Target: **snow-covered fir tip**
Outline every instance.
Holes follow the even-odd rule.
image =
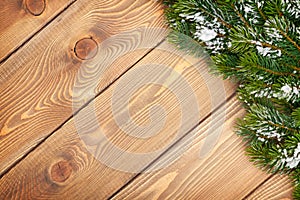
[[[296,0],[298,1],[292,1],[291,3],[291,0],[282,0],[282,1],[286,6],[286,12],[287,12],[292,16],[296,18],[299,18],[300,16],[300,1]]]
[[[281,56],[282,55],[281,50],[276,50],[272,49],[269,47],[264,47],[257,45],[256,48],[259,54],[262,54],[260,55],[269,57],[273,58],[276,58]]]
[[[282,138],[285,134],[279,131],[277,128],[270,126],[268,121],[259,121],[259,122],[260,128],[255,127],[251,128],[249,128],[256,132],[257,139],[263,142],[267,141],[267,139],[276,139],[277,141],[281,141]]]
[[[244,16],[246,20],[253,24],[257,23],[258,21],[259,23],[259,18],[258,13],[257,13],[254,11],[254,7],[252,5],[244,3],[241,3],[240,6],[240,11],[243,11],[245,13]]]
[[[279,89],[274,89],[270,86],[255,90],[251,91],[250,94],[251,95],[256,98],[271,98],[284,99],[289,102],[294,103],[300,99],[300,86],[293,86],[286,84],[285,84],[278,90]]]
[[[205,42],[209,41],[213,39],[217,36],[217,34],[214,30],[210,29],[209,29],[206,27],[201,28],[200,26],[196,26],[196,32],[194,34],[194,38]]]
[[[251,95],[254,95],[254,97],[259,98],[265,97],[267,98],[271,98],[273,97],[272,93],[273,94],[272,88],[270,87],[266,87],[260,90],[255,90],[250,92]]]
[[[291,86],[287,84],[286,84],[282,86],[280,92],[275,95],[277,97],[280,99],[285,99],[290,102],[295,103],[296,100],[299,100],[300,96],[300,90],[298,85],[298,87],[294,86]]]
[[[280,57],[282,54],[281,50],[273,49],[272,49],[269,47],[263,47],[262,43],[260,41],[256,41],[254,40],[250,42],[255,45],[256,45],[256,48],[258,52],[260,55],[269,57],[274,58]],[[272,44],[272,41],[269,41],[269,44]]]
[[[295,148],[292,156],[289,156],[286,149],[283,149],[282,153],[281,162],[281,163],[285,165],[291,169],[295,168],[299,165],[300,161],[300,144],[299,142],[296,148]]]
[[[285,93],[283,94],[288,94],[292,92],[293,89],[288,85],[287,84],[285,85],[280,89]]]
[[[269,41],[268,42],[272,44],[274,40],[275,41],[282,40],[283,38],[283,37],[278,29],[277,29],[273,26],[276,24],[276,20],[274,19],[270,20],[269,20],[265,22],[264,26],[264,30],[268,37],[269,37]]]
[[[213,54],[214,53],[217,53],[225,48],[225,45],[230,46],[230,44],[225,44],[224,39],[221,37],[216,37],[219,35],[225,35],[226,33],[225,29],[222,26],[221,22],[219,22],[217,18],[211,21],[205,19],[205,15],[204,17],[199,11],[195,13],[186,14],[182,13],[178,15],[183,19],[181,20],[192,22],[196,24],[196,29],[194,33],[193,32],[194,39],[198,40],[199,41],[205,42],[206,46],[206,48],[211,50]]]
[[[257,0],[256,1],[258,8],[260,8],[264,5],[265,1]]]

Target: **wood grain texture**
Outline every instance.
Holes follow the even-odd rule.
[[[92,102],[52,135],[42,144],[0,179],[0,199],[38,198],[53,199],[106,199],[124,185],[135,175],[137,170],[141,170],[153,161],[154,157],[144,162],[145,160],[127,159],[124,163],[123,154],[134,152],[143,153],[152,152],[165,146],[169,146],[177,141],[173,139],[181,124],[181,114],[180,107],[187,108],[191,104],[188,100],[195,95],[202,114],[196,113],[200,116],[190,116],[184,119],[182,124],[186,133],[224,102],[220,101],[217,105],[212,105],[209,90],[215,91],[215,95],[220,95],[222,90],[216,83],[217,78],[210,75],[206,78],[201,75],[208,71],[206,64],[202,62],[198,62],[201,74],[185,59],[175,54],[171,53],[174,49],[168,43],[164,43],[151,52]],[[143,126],[155,121],[151,112],[151,107],[155,110],[155,105],[161,105],[165,110],[165,124],[160,131],[148,138],[140,138],[148,133],[142,130],[138,131],[140,137],[134,137],[129,135],[116,122],[117,116],[123,116],[130,113],[131,118],[135,123]],[[138,161],[144,164],[135,166],[134,171],[123,171],[108,166],[97,160],[88,152],[87,148],[100,154],[115,155],[109,147],[112,143],[125,151],[112,158],[111,165],[115,162],[122,168]],[[181,77],[185,79],[194,92],[185,94],[186,99],[176,98],[175,94],[170,91],[171,85],[185,91],[180,81]],[[132,76],[146,84],[141,85],[130,95],[130,99],[124,99],[120,94],[117,89],[130,90],[129,84]],[[81,131],[86,131],[81,137],[93,137],[102,130],[108,140],[99,141],[97,136],[93,140],[97,145],[88,143],[84,144],[77,134]],[[225,86],[226,98],[232,95],[236,86],[226,81]],[[101,130],[94,126],[89,114],[96,110],[96,117],[101,126]],[[155,72],[147,71],[138,78],[136,73],[148,66]],[[147,78],[153,78],[163,81],[163,85],[153,83]],[[155,68],[156,64],[164,69]],[[125,107],[120,107],[119,104],[125,104]],[[199,118],[198,123],[193,119]],[[122,85],[128,81],[128,85]],[[113,113],[114,108],[118,109]],[[94,145],[98,148],[93,149]],[[80,123],[83,127],[78,126]],[[165,70],[162,66],[166,66]]]
[[[251,200],[278,200],[289,200],[293,199],[292,195],[293,189],[293,183],[292,185],[291,180],[288,176],[278,175],[274,175],[247,197],[246,199]]]
[[[292,199],[291,193],[293,188],[287,177],[267,175],[254,167],[243,154],[244,145],[238,137],[233,134],[235,119],[244,113],[235,99],[222,106],[226,99],[234,93],[235,85],[225,81],[225,98],[220,97],[223,89],[217,84],[218,78],[207,75],[207,67],[205,63],[193,58],[184,56],[165,42],[152,50],[166,35],[165,29],[151,29],[150,27],[164,28],[162,6],[154,1],[114,0],[101,1],[97,0],[62,0],[5,0],[0,2],[0,62],[36,33],[68,5],[73,4],[68,9],[0,65],[0,178],[0,199],[105,199],[113,195],[114,199],[243,199]],[[73,90],[78,82],[82,86],[93,86],[88,90]],[[226,107],[227,115],[225,126],[222,127],[222,113]],[[69,120],[73,111],[79,109],[88,102],[87,106]],[[94,111],[100,126],[95,125],[91,115]],[[195,113],[194,98],[196,98],[199,111]],[[180,129],[185,137],[181,139],[177,136]],[[90,102],[94,97],[89,93],[102,95]],[[212,103],[213,98],[218,99],[217,103]],[[74,104],[74,96],[79,98]],[[108,60],[107,65],[100,63]],[[143,157],[134,157],[138,155],[147,155]],[[127,30],[127,34],[119,34]],[[120,148],[121,152],[112,147]],[[96,80],[96,84],[90,84]],[[34,149],[42,141],[44,142]]]
[[[104,68],[95,67],[89,73],[102,75],[98,85],[94,93],[100,92],[121,75],[155,46],[165,38],[166,32],[161,31],[155,32],[149,27],[157,27],[161,28],[165,26],[162,20],[163,12],[161,4],[153,1],[115,0],[100,1],[96,0],[82,0],[75,3],[65,12],[57,18],[47,27],[0,66],[0,143],[0,153],[1,157],[0,168],[0,175],[21,158],[70,117],[73,112],[72,107],[73,89],[77,74],[82,66],[94,66],[93,62],[98,59],[85,60],[78,58],[75,54],[74,49],[78,41],[84,38],[91,38],[96,41],[100,49],[98,57],[103,55],[101,48],[106,50],[104,56],[110,56],[117,50],[130,52],[130,59],[125,55]],[[119,43],[113,40],[106,42],[109,37],[128,31]],[[89,101],[91,98],[77,103],[77,109]],[[138,49],[141,42],[147,43],[148,48]],[[83,45],[83,49],[89,47]],[[145,31],[148,27],[150,31]],[[107,61],[111,57],[105,58]],[[136,28],[145,28],[140,30]],[[119,44],[123,46],[114,46]]]
[[[213,150],[205,156],[200,157],[204,145],[207,138],[207,134],[214,134],[214,132],[206,132],[210,129],[216,131],[220,130],[221,124],[211,124],[211,120],[207,120],[192,132],[190,136],[185,138],[179,143],[171,149],[147,170],[157,167],[156,166],[168,161],[169,158],[192,141],[192,144],[182,156],[175,162],[171,165],[163,169],[148,173],[143,173],[120,191],[113,199],[225,199],[241,199],[255,188],[269,176],[252,165],[244,154],[244,145],[241,139],[233,133],[233,128],[237,117],[242,117],[244,113],[235,98],[226,103],[227,120],[217,143]],[[192,135],[196,136],[193,139]]]
[[[62,11],[69,5],[77,0],[25,0],[1,0],[0,5],[0,62],[9,55],[37,32],[57,15]]]

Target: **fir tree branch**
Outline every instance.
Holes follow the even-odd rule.
[[[265,42],[261,42],[262,47],[266,47],[270,48],[274,50],[279,50],[284,54],[294,59],[297,58],[284,49],[271,44]]]
[[[224,75],[224,78],[233,78],[241,83],[238,93],[240,100],[244,103],[247,113],[244,119],[238,125],[237,133],[242,136],[248,141],[249,156],[257,165],[266,167],[273,172],[279,171],[287,173],[297,170],[297,175],[292,176],[299,182],[300,177],[300,63],[298,33],[300,29],[300,19],[299,3],[294,4],[293,1],[284,0],[264,1],[251,0],[247,1],[225,0],[164,0],[172,4],[167,14],[169,22],[173,28],[178,30],[182,33],[192,36],[198,30],[197,34],[205,37],[196,40],[198,45],[206,44],[205,48],[215,63],[211,68]],[[189,52],[193,49],[186,41],[179,37],[172,42]],[[186,27],[181,30],[181,16],[187,16]],[[295,195],[300,198],[300,185],[298,185]],[[213,38],[205,36],[213,32]],[[194,14],[195,10],[200,11]]]
[[[276,142],[277,142],[277,139],[273,137],[272,139],[272,137],[270,138],[266,137],[268,136],[260,135],[259,137],[264,139],[267,140],[272,140]],[[252,135],[256,137],[257,139],[257,133],[255,131],[248,129],[247,130],[252,133]]]
[[[300,77],[300,76],[292,73],[286,72],[282,72],[274,71],[270,69],[268,69],[260,65],[256,64],[255,66],[260,69],[266,72],[270,73],[274,75],[283,76],[287,76]]]
[[[298,49],[299,52],[300,50],[300,46],[291,38],[282,30],[280,29],[278,29],[280,32],[282,36],[283,36],[290,42]]]
[[[291,131],[296,133],[300,132],[297,130],[292,128],[279,124],[273,122],[268,120],[267,123],[270,125],[274,126],[278,128],[287,129],[285,130]]]
[[[210,16],[215,18],[226,27],[229,29],[233,28],[233,26],[222,19],[220,17],[216,16],[215,15],[200,7],[199,9],[203,12],[209,15]]]
[[[288,64],[289,63],[281,63],[282,65],[292,68],[293,70],[300,71],[300,68],[296,66]]]
[[[234,11],[239,17],[243,23],[244,23],[246,27],[252,29],[253,31],[253,29],[246,20],[237,9],[236,9],[234,4],[231,4],[231,6]]]
[[[300,78],[300,75],[297,75],[292,73],[286,72],[282,72],[274,71],[270,69],[268,69],[260,65],[256,64],[255,66],[260,69],[266,72],[270,73],[274,75],[281,76],[291,76],[295,77]],[[224,69],[230,67],[230,71],[231,70],[239,71],[243,69],[244,68],[234,68],[229,66],[223,65],[219,65],[219,64],[216,66],[221,67]]]
[[[278,50],[282,52],[284,54],[294,59],[295,59],[295,56],[294,56],[290,54],[284,49],[268,43],[264,42],[260,42],[261,46],[264,47],[270,48],[274,50]],[[247,41],[247,43],[253,45],[252,41]]]
[[[257,8],[260,14],[266,22],[267,18],[268,19],[263,12],[262,9],[259,8],[257,4]]]
[[[296,57],[288,53],[287,52],[287,51],[274,45],[266,43],[267,42],[263,42],[261,43],[263,47],[268,47],[275,50],[279,50],[285,54],[293,58],[295,58]],[[288,36],[285,32],[280,29],[279,30],[283,36],[287,38],[300,52],[300,46]],[[250,26],[242,15],[235,9],[233,4],[231,4],[231,5],[238,15],[248,28],[251,28],[253,31],[253,28],[251,27]],[[263,12],[262,9],[260,9],[257,5],[257,8],[260,14],[263,18],[265,20],[267,20],[268,19]],[[280,13],[282,17],[282,12],[280,12]],[[287,30],[286,32],[288,32]]]
[[[276,50],[285,51],[285,50],[276,46],[265,42],[261,42],[262,47],[268,47],[274,50]]]

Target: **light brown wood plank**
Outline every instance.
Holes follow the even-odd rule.
[[[147,161],[132,158],[124,157],[125,153],[132,152],[145,153],[171,146],[176,140],[176,133],[182,124],[184,133],[191,129],[225,101],[220,101],[212,105],[212,98],[221,95],[223,89],[217,84],[220,79],[208,74],[208,69],[205,63],[199,62],[198,64],[200,71],[196,70],[189,61],[173,53],[174,48],[165,42],[151,52],[92,102],[52,135],[42,144],[0,179],[0,189],[1,199],[20,198],[75,199],[105,199],[109,197],[131,179],[135,174],[143,169],[157,157],[151,157]],[[144,125],[150,123],[154,119],[149,116],[155,114],[148,111],[154,105],[161,105],[165,110],[166,121],[161,130],[151,137],[145,139],[129,136],[130,132],[124,132],[115,120],[117,116],[124,116],[128,111],[136,124]],[[86,137],[96,136],[100,131],[93,123],[89,115],[92,110],[96,110],[96,117],[101,125],[101,129],[109,141],[105,141],[105,137],[95,137],[93,141],[96,145],[85,143],[80,140],[77,131],[86,131]],[[126,92],[130,88],[130,84],[121,85],[128,80],[130,81],[137,79],[148,83],[141,86],[130,96],[130,100],[122,98],[122,92],[114,94],[120,88]],[[182,114],[179,108],[189,109],[193,108],[189,99],[193,99],[195,94],[201,113],[185,117],[181,123]],[[101,154],[110,155],[112,159],[109,166],[97,160],[87,152],[87,148],[93,149],[94,145],[97,153]],[[225,80],[225,98],[234,95],[235,86]],[[173,86],[184,92],[186,98],[177,98],[170,90]],[[112,143],[125,151],[117,155],[108,146]],[[136,164],[126,172],[115,168],[108,167],[116,163],[122,168]],[[182,77],[188,82],[194,92],[189,92],[188,88],[183,87]],[[152,83],[148,78],[163,81],[163,85]],[[148,66],[151,70],[135,74],[141,69]],[[139,136],[144,136],[149,132],[141,130]],[[117,112],[113,114],[112,108],[117,108]],[[161,68],[154,68],[158,63]],[[85,127],[77,127],[80,123]],[[118,106],[121,104],[125,106],[124,108]],[[154,122],[153,126],[159,124]]]
[[[1,0],[0,5],[0,62],[9,55],[37,32],[57,15],[65,9],[65,8],[76,0]]]
[[[72,101],[74,84],[78,73],[82,66],[90,65],[98,59],[108,59],[118,51],[130,52],[103,68],[94,67],[92,73],[102,75],[97,88],[94,89],[96,93],[102,90],[128,69],[161,41],[166,36],[166,31],[155,31],[149,28],[157,27],[162,29],[165,25],[162,20],[163,14],[162,5],[156,2],[144,0],[140,1],[130,0],[108,0],[104,1],[94,0],[81,0],[72,5],[69,9],[57,18],[47,27],[0,66],[0,145],[1,160],[0,165],[0,176],[27,153],[69,118],[72,114]],[[86,50],[91,51],[94,43],[98,44],[98,52],[92,60],[81,60],[85,58]],[[119,43],[113,40],[106,41],[114,35],[118,35],[127,31],[131,31],[123,36],[120,46],[113,46]],[[78,108],[88,102],[92,97],[76,104]],[[140,49],[141,43],[147,43],[147,48]],[[92,41],[92,43],[85,42],[79,43],[85,40]]]
[[[113,199],[241,199],[255,188],[269,176],[269,175],[254,167],[253,165],[244,154],[244,144],[241,139],[233,133],[233,128],[238,117],[242,117],[244,113],[236,99],[233,99],[226,104],[227,120],[217,143],[213,150],[205,156],[200,157],[200,151],[203,151],[203,145],[207,139],[206,134],[215,134],[212,130],[219,131],[221,123],[210,124],[212,118],[207,120],[192,132],[190,136],[185,138],[162,157],[148,169],[149,173],[143,173],[120,191]],[[157,171],[151,171],[151,169],[168,161],[170,157],[190,143],[193,143],[182,156],[182,157],[171,165]],[[209,133],[207,128],[211,128]],[[194,140],[191,135],[195,136]]]
[[[289,200],[293,199],[292,195],[293,189],[293,185],[290,178],[288,176],[280,175],[274,175],[252,193],[246,199],[251,200],[265,200]]]

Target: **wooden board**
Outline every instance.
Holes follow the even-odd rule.
[[[55,17],[65,10],[69,5],[76,1],[76,0],[22,0],[1,0],[0,3],[0,64],[2,60],[8,57],[19,47],[25,42],[29,39],[41,29]]]
[[[138,0],[104,0],[2,0],[0,6],[0,96],[0,199],[205,199],[291,199],[292,186],[287,177],[269,175],[255,168],[244,155],[244,143],[233,132],[234,120],[244,114],[234,97],[235,85],[208,74],[205,62],[180,53],[164,41],[167,32],[163,20],[163,7],[156,1]]]
[[[292,195],[293,189],[293,184],[292,184],[290,179],[288,176],[278,175],[274,175],[265,181],[265,182],[246,198],[247,199],[255,199],[276,200],[289,200],[293,199]]]
[[[106,164],[97,160],[87,151],[87,147],[94,147],[88,143],[84,144],[77,134],[82,130],[86,131],[86,136],[94,136],[102,130],[110,141],[100,141],[97,149],[99,154],[115,155],[112,149],[108,148],[111,143],[125,150],[122,153],[135,152],[143,153],[152,152],[160,148],[172,146],[178,138],[173,139],[179,129],[180,125],[184,126],[184,134],[208,117],[215,110],[225,102],[221,101],[212,105],[211,98],[222,94],[222,88],[217,83],[219,79],[210,75],[206,77],[202,74],[207,74],[207,66],[202,62],[198,62],[200,73],[194,68],[188,60],[173,53],[173,49],[168,43],[164,43],[151,52],[92,102],[52,135],[42,144],[2,177],[0,183],[1,199],[19,198],[74,199],[105,199],[109,197],[155,159],[144,161],[126,157],[126,162],[118,162],[124,159],[123,154],[113,156],[113,162]],[[144,125],[152,121],[150,109],[154,105],[162,105],[166,111],[166,122],[161,131],[149,138],[132,137],[126,134],[117,124],[115,120],[117,116],[124,116],[129,111],[131,117],[137,124]],[[198,99],[197,103],[201,111],[199,116],[189,116],[181,123],[182,113],[178,108],[191,106],[193,102],[187,101],[195,95]],[[121,96],[122,92],[114,94],[120,88],[127,92],[132,76],[142,82],[146,79],[146,83],[133,93],[128,101]],[[228,98],[234,94],[235,85],[225,81],[225,97]],[[186,99],[176,98],[175,94],[171,92],[171,86],[178,87],[184,92]],[[110,167],[116,162],[121,168],[133,163],[140,163],[144,164],[135,166],[135,168],[126,168],[128,172]],[[96,110],[96,118],[101,124],[101,130],[92,123],[93,119],[88,114]],[[190,88],[185,88],[180,84],[181,77],[185,79],[194,92],[185,92]],[[137,77],[137,73],[141,69],[145,70],[149,65],[151,70]],[[147,79],[154,78],[163,81],[163,85],[153,83]],[[119,103],[124,104],[126,109],[119,107]],[[141,130],[141,136],[149,133]],[[129,84],[121,85],[128,80]],[[79,123],[85,127],[78,127]],[[154,68],[158,65],[162,68]],[[113,108],[117,108],[114,114]],[[213,90],[214,94],[210,94]]]
[[[41,32],[36,35],[33,39],[7,60],[0,65],[0,141],[0,153],[1,157],[0,168],[0,176],[25,155],[54,131],[63,123],[73,115],[72,105],[73,89],[77,74],[83,65],[90,65],[97,57],[101,56],[101,44],[106,44],[105,50],[113,52],[118,51],[129,52],[125,55],[114,61],[111,65],[107,66],[96,89],[96,93],[103,90],[165,38],[166,31],[152,31],[151,27],[163,28],[165,25],[162,19],[163,12],[161,4],[153,1],[139,1],[129,0],[125,1],[113,0],[102,1],[96,0],[81,0],[72,5],[67,11],[63,13]],[[98,47],[99,53],[95,59],[85,60],[86,51],[93,53],[92,49],[95,42]],[[128,31],[132,32],[123,35],[121,46],[114,46],[116,42],[112,40],[106,41],[113,36]],[[147,44],[147,48],[139,49],[141,41]],[[78,107],[91,100],[85,99]],[[104,69],[95,68],[99,74]],[[109,52],[106,56],[112,56]],[[93,41],[91,43],[83,40]]]
[[[119,192],[113,199],[225,199],[241,199],[254,189],[269,176],[252,165],[244,154],[244,146],[242,140],[233,133],[233,128],[238,117],[242,117],[244,113],[236,99],[234,98],[226,104],[227,120],[222,130],[220,123],[215,124],[211,124],[212,118],[205,121],[179,143],[171,149],[148,169],[149,173],[142,173]],[[215,147],[210,153],[205,156],[200,157],[203,146],[207,138],[204,134],[214,134],[214,131],[219,131],[221,127],[222,132]],[[190,143],[193,143],[182,156],[175,162],[171,165],[156,171],[150,169],[169,161],[170,157]],[[193,139],[192,135],[196,136]]]

